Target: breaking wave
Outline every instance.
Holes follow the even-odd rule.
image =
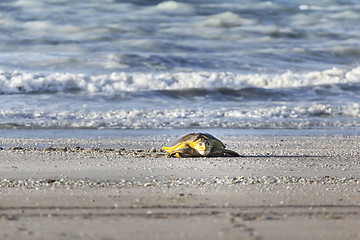
[[[246,88],[277,89],[307,88],[310,87],[314,89],[320,86],[326,86],[327,91],[339,92],[360,88],[360,66],[349,70],[337,68],[322,71],[317,71],[306,73],[295,73],[290,71],[280,74],[240,74],[228,72],[188,72],[166,73],[153,74],[147,73],[135,73],[115,72],[111,74],[99,75],[92,75],[65,73],[52,73],[46,74],[17,71],[0,71],[0,94],[12,94],[74,92],[83,92],[87,94],[103,94],[109,96],[113,95],[115,96],[124,92],[171,91],[179,91],[193,89],[201,89],[208,90],[223,89],[240,90]]]
[[[212,110],[188,109],[138,110],[140,109],[128,110],[96,111],[70,111],[64,110],[60,111],[48,112],[35,111],[33,112],[4,110],[0,110],[0,128],[26,128],[37,129],[60,128],[98,129],[105,128],[128,129],[152,129],[175,128],[286,128],[303,128],[326,127],[360,127],[360,105],[356,104],[346,105],[335,107],[328,105],[318,104],[314,104],[309,106],[297,106],[293,107],[285,106],[269,107],[243,110],[235,109],[220,109]]]

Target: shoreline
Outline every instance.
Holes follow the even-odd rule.
[[[341,135],[352,136],[360,135],[360,129],[341,129],[337,128],[311,129],[239,129],[203,128],[199,128],[189,129],[183,128],[185,129],[0,129],[0,136],[3,138],[32,138],[49,139],[70,138],[74,138],[74,136],[79,139],[102,138],[108,139],[127,138],[137,138],[161,136],[181,136],[191,132],[207,132],[213,135],[220,136],[301,136],[326,136]]]
[[[43,139],[39,138],[0,138],[0,196],[0,238],[7,239],[112,239],[287,239],[355,239],[359,237],[360,211],[360,135],[303,136],[219,136],[229,149],[237,151],[242,157],[206,158],[169,158],[158,149],[177,138],[170,135],[140,137],[126,137],[113,139],[97,138],[82,139],[74,138]]]

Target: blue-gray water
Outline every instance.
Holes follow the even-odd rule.
[[[87,0],[81,1],[59,0],[7,0],[0,3],[0,129],[200,129],[204,128],[217,129],[360,129],[360,2],[354,0],[284,1],[207,0],[193,1],[103,1]]]

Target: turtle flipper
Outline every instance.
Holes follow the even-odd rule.
[[[171,155],[169,156],[182,157],[196,157],[201,155],[194,149],[190,147],[188,147],[186,148],[177,149],[169,154]]]
[[[193,157],[200,156],[200,155],[197,150],[190,146],[191,143],[187,142],[183,143],[180,143],[170,147],[162,147],[162,150],[166,151],[172,157]]]
[[[221,156],[228,157],[237,157],[241,156],[236,152],[231,150],[226,149],[214,148],[213,148],[211,152],[211,156],[217,157]]]
[[[184,149],[191,148],[187,142],[181,142],[173,146],[167,147],[162,147],[162,150],[166,151],[167,153],[171,154],[176,151],[182,149]]]
[[[177,146],[172,146],[170,147],[162,147],[162,151],[163,150],[170,154],[175,150]]]

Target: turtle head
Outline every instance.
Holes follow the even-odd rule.
[[[204,156],[208,156],[210,154],[212,145],[210,141],[206,139],[199,139],[199,140],[195,146],[194,148],[198,151],[200,155]]]

